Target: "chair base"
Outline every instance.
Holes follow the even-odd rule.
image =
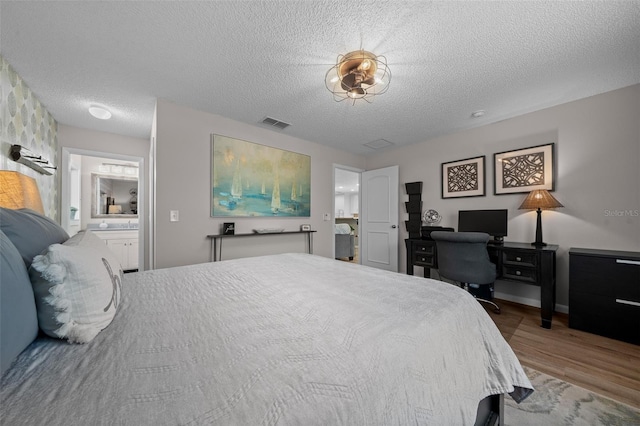
[[[478,298],[476,298],[477,301],[486,303],[492,305],[494,308],[494,313],[499,314],[501,313],[500,307],[494,302],[489,300]]]
[[[472,295],[477,301],[489,304],[494,307],[494,312],[499,315],[501,311],[499,306],[494,302],[491,300],[480,297],[476,294],[475,293],[477,292],[472,291],[467,283],[460,283],[460,287],[464,289]],[[491,290],[491,295],[492,297],[493,290]]]

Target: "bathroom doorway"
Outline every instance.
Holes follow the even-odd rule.
[[[61,225],[71,236],[82,230],[106,231],[120,231],[109,235],[116,245],[115,235],[122,235],[125,230],[129,238],[127,258],[131,264],[128,269],[144,270],[144,216],[145,212],[144,197],[144,159],[140,157],[91,151],[82,149],[63,147],[61,166]],[[103,233],[98,236],[108,235]]]

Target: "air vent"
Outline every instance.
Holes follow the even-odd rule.
[[[279,128],[280,129],[284,129],[290,126],[290,124],[270,117],[267,117],[263,119],[262,123],[270,126]]]
[[[379,139],[363,144],[363,145],[373,149],[379,149],[394,145],[394,144],[384,139]]]

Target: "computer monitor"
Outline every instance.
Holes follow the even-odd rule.
[[[460,210],[458,216],[458,232],[483,232],[488,234],[493,238],[494,242],[503,242],[503,237],[507,235],[508,209],[499,209],[495,210]]]

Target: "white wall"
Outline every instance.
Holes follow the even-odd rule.
[[[336,194],[335,199],[335,205],[334,203],[335,210],[334,215],[335,213],[335,217],[341,217],[340,215],[344,216],[346,215],[345,210],[345,195],[343,194]]]
[[[351,217],[355,214],[359,213],[359,193],[345,193],[343,194],[336,194],[335,199],[335,217]]]
[[[314,234],[314,253],[326,257],[331,257],[333,252],[333,221],[323,221],[322,213],[329,213],[333,218],[333,163],[362,169],[365,158],[289,136],[286,131],[275,131],[261,127],[249,125],[208,113],[181,106],[162,99],[157,102],[154,134],[156,138],[155,185],[155,267],[160,268],[205,262],[210,258],[210,243],[206,236],[210,234],[219,234],[222,222],[236,222],[236,233],[249,233],[255,228],[284,228],[288,230],[299,230],[300,224],[309,224],[318,232]],[[309,155],[311,159],[311,218],[210,218],[211,134],[218,134]],[[286,251],[305,251],[303,235],[251,237],[224,240],[224,259]],[[180,222],[169,222],[169,210],[179,210]]]
[[[566,207],[552,211],[544,211],[542,215],[544,241],[561,246],[557,254],[557,302],[563,310],[568,303],[569,248],[576,247],[640,251],[640,218],[637,213],[640,209],[640,84],[462,132],[448,135],[391,151],[386,151],[368,158],[365,167],[371,169],[393,165],[400,165],[401,199],[399,209],[401,221],[408,219],[403,202],[408,200],[404,187],[404,182],[423,181],[423,209],[434,208],[443,215],[440,225],[457,227],[457,211],[463,209],[509,208],[509,234],[506,241],[533,241],[535,237],[535,211],[517,210],[526,194],[493,195],[493,153],[554,142],[556,149],[557,168],[555,197]],[[486,155],[486,197],[441,199],[440,163],[478,156]],[[509,282],[497,282],[496,292],[518,301],[539,304],[539,287]],[[406,253],[401,249],[400,261],[404,271]],[[401,239],[409,237],[401,225]],[[421,274],[420,268],[416,268],[416,274]]]

